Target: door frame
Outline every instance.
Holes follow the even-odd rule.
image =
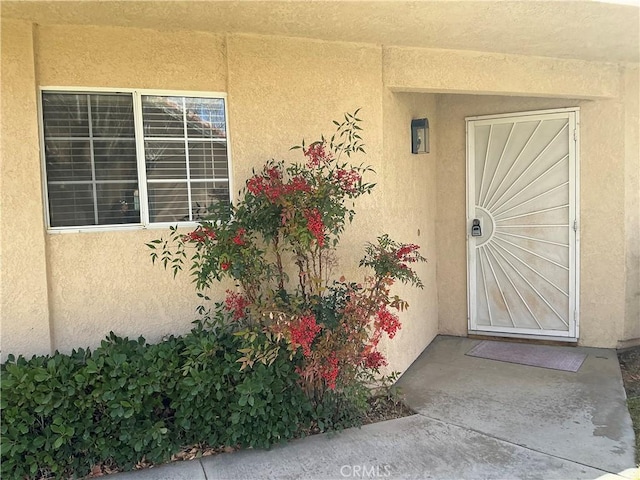
[[[562,108],[465,117],[466,167],[466,222],[465,226],[467,278],[467,330],[469,335],[476,335],[547,340],[563,342],[577,342],[579,338],[580,304],[580,107],[575,107]],[[574,322],[570,324],[568,332],[557,335],[546,335],[536,334],[536,330],[525,331],[525,329],[518,333],[508,332],[501,332],[499,327],[488,327],[488,329],[472,329],[472,317],[476,302],[477,285],[473,274],[476,270],[475,255],[472,255],[471,247],[475,249],[475,243],[471,243],[471,227],[475,212],[475,190],[471,196],[471,179],[475,180],[475,157],[472,148],[474,137],[474,131],[470,126],[471,122],[519,117],[552,115],[560,113],[568,114],[569,128],[573,127],[573,142],[569,141],[569,152],[574,154],[575,162],[569,162],[569,178],[574,180],[569,185],[569,195],[573,200],[573,207],[570,201],[569,214],[570,222],[573,217],[573,229],[569,229],[570,235],[569,269],[570,273],[569,288],[569,307],[573,312]],[[573,237],[573,253],[571,249],[571,237]]]

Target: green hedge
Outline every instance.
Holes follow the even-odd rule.
[[[94,352],[80,349],[68,355],[58,353],[48,356],[10,358],[1,368],[1,478],[31,478],[47,475],[62,477],[86,475],[96,463],[110,461],[124,469],[129,469],[144,457],[153,462],[164,462],[183,446],[197,443],[218,446],[266,447],[298,435],[310,426],[313,409],[299,387],[293,365],[284,350],[272,365],[257,364],[241,373],[238,362],[243,339],[224,329],[216,332],[198,327],[185,336],[169,338],[159,344],[147,344],[143,338],[134,341],[111,334]]]

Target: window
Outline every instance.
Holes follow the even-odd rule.
[[[49,228],[62,230],[101,226],[141,225],[197,221],[206,213],[207,207],[216,202],[229,202],[230,198],[225,97],[163,95],[145,91],[115,92],[77,92],[42,90],[43,138]]]

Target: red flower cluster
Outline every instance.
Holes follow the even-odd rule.
[[[290,327],[291,343],[294,345],[300,345],[303,351],[303,355],[307,357],[311,355],[310,347],[321,328],[320,326],[316,324],[316,318],[312,315],[307,315],[299,318],[297,322],[291,324]]]
[[[356,171],[352,169],[348,171],[343,169],[338,169],[333,173],[333,177],[344,191],[350,193],[355,193],[356,189],[356,185],[361,181],[361,175]]]
[[[322,217],[318,209],[314,208],[314,209],[305,211],[304,215],[307,221],[307,227],[309,231],[316,239],[320,247],[324,247],[324,224],[322,220]]]
[[[216,239],[216,235],[214,231],[207,229],[203,229],[202,227],[198,227],[197,229],[182,236],[182,242],[196,242],[201,243],[206,241],[207,239],[214,240]]]
[[[225,261],[223,262],[222,262],[220,266],[223,271],[228,271],[231,266],[231,262]]]
[[[233,241],[236,245],[241,245],[239,246],[245,245],[245,241],[243,237],[246,232],[246,228],[240,228],[237,233],[235,237],[234,236]]]
[[[244,296],[236,292],[226,290],[227,295],[225,299],[224,306],[225,309],[233,314],[233,320],[237,321],[243,318],[246,314],[246,310],[250,303]]]
[[[264,194],[271,203],[276,202],[282,195],[286,195],[298,192],[302,192],[307,193],[311,191],[311,187],[303,176],[296,176],[289,182],[285,184],[282,181],[282,173],[275,167],[266,170],[264,174],[254,176],[247,181],[247,190],[254,195]]]
[[[255,195],[263,193],[271,202],[275,201],[283,193],[282,174],[276,167],[271,167],[273,168],[266,169],[264,175],[255,175],[247,181],[247,190],[251,193]]]
[[[376,351],[372,351],[365,356],[363,363],[366,368],[377,369],[388,364],[384,356],[380,352]]]
[[[409,245],[404,245],[395,252],[396,258],[403,262],[415,262],[418,260],[415,255],[411,255],[415,252],[420,248],[418,245],[412,244],[407,244]]]
[[[283,188],[285,194],[289,194],[297,192],[301,192],[308,193],[311,191],[311,187],[308,183],[304,178],[300,176],[295,176],[289,183],[284,185],[284,190]]]
[[[317,167],[323,163],[329,163],[332,159],[331,154],[325,151],[324,144],[321,142],[316,142],[312,144],[306,149],[303,149],[304,156],[308,158],[307,165],[308,167],[313,168]]]
[[[375,328],[385,331],[391,339],[395,336],[396,332],[401,328],[401,324],[398,317],[390,312],[388,310],[386,306],[382,306],[378,311],[375,318],[374,323]]]
[[[327,382],[329,389],[334,390],[336,387],[336,380],[339,374],[338,359],[335,352],[332,352],[328,358],[326,359],[326,363],[323,367],[321,373],[322,378]]]

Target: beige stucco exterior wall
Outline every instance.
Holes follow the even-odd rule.
[[[153,343],[168,334],[188,331],[195,316],[195,308],[199,303],[188,275],[180,275],[174,280],[171,274],[158,265],[152,266],[145,243],[166,233],[163,229],[57,234],[47,234],[50,302],[54,348],[63,351],[82,346],[96,346],[110,330],[120,335],[136,337],[141,335]],[[118,28],[43,26],[37,28],[35,48],[37,83],[42,86],[112,87],[219,92],[226,91],[226,63],[224,37],[206,34]]]
[[[624,339],[626,344],[635,344],[640,343],[640,140],[640,70],[637,64],[627,66],[624,71],[623,79],[625,118],[625,197],[626,259],[626,303]]]
[[[227,35],[103,27],[42,26],[34,28],[27,22],[3,22],[2,71],[2,342],[16,353],[43,353],[56,348],[64,351],[98,343],[109,331],[156,341],[166,334],[188,331],[198,302],[187,274],[174,279],[160,267],[151,265],[144,243],[165,232],[157,229],[48,235],[44,229],[36,102],[36,86],[119,87],[228,93],[230,139],[235,193],[252,170],[268,159],[300,160],[300,152],[288,151],[291,145],[333,132],[332,119],[360,107],[368,156],[361,158],[378,172],[367,179],[379,184],[374,194],[358,200],[356,219],[344,237],[336,273],[358,281],[363,273],[356,268],[364,243],[387,231],[400,241],[419,243],[430,263],[419,267],[426,290],[397,289],[412,305],[402,316],[404,328],[386,348],[392,368],[403,371],[437,333],[466,335],[465,171],[465,116],[580,105],[582,125],[581,217],[581,344],[612,347],[621,339],[640,334],[635,318],[637,230],[638,217],[637,136],[637,66],[629,70],[621,80],[619,67],[605,64],[467,52],[436,51],[240,34]],[[410,155],[410,119],[429,117],[432,149],[429,155]],[[486,96],[494,92],[519,93],[520,97]],[[24,238],[20,236],[28,229],[28,256]],[[21,216],[7,216],[6,211],[21,211]],[[485,94],[454,96],[449,92]],[[561,99],[571,94],[583,100]],[[226,285],[212,294],[219,297]]]
[[[470,116],[576,106],[581,107],[580,208],[581,212],[580,229],[581,236],[580,271],[581,280],[580,297],[580,344],[602,347],[615,347],[623,335],[625,277],[625,203],[623,194],[625,181],[624,124],[622,104],[619,99],[594,101],[508,97],[456,95],[439,96],[437,114],[439,121],[437,184],[437,227],[440,332],[465,336],[467,328],[465,189],[466,178],[465,139],[465,117]]]
[[[420,245],[422,254],[429,263],[416,265],[416,269],[425,286],[423,290],[398,284],[395,288],[398,294],[409,303],[409,310],[402,315],[403,329],[399,331],[395,338],[384,345],[393,369],[402,371],[409,366],[438,333],[438,289],[436,275],[436,181],[438,120],[436,116],[436,96],[427,94],[396,93],[386,90],[383,95],[384,117],[384,160],[379,177],[386,192],[385,204],[381,213],[385,220],[385,230],[393,238],[401,241]],[[417,155],[411,154],[411,119],[427,117],[429,121],[430,130],[430,153]]]
[[[56,26],[38,26],[35,31],[36,71],[39,86],[113,87],[218,92],[226,91],[226,60],[224,37],[207,33],[109,27]]]
[[[349,279],[361,281],[364,272],[357,267],[365,243],[386,231],[400,241],[417,243],[426,246],[425,255],[433,261],[420,271],[426,286],[424,292],[400,287],[397,291],[413,306],[401,316],[404,327],[395,339],[383,346],[393,370],[405,370],[437,333],[437,309],[435,279],[435,187],[435,153],[418,158],[410,154],[410,121],[413,115],[427,116],[435,112],[435,98],[426,96],[394,95],[382,88],[381,49],[374,46],[242,35],[228,37],[230,131],[233,135],[234,175],[239,186],[248,177],[251,168],[272,157],[300,161],[300,151],[289,152],[287,148],[303,139],[316,141],[321,133],[329,134],[333,131],[332,118],[339,119],[341,113],[363,107],[360,113],[367,155],[353,160],[371,165],[377,171],[366,180],[378,183],[374,193],[357,200],[355,222],[348,227],[339,251],[339,263],[335,271],[336,278],[343,274]]]
[[[36,85],[33,58],[33,33],[30,23],[3,20],[1,27],[2,54],[1,71],[1,122],[2,144],[0,183],[0,256],[1,272],[0,281],[1,301],[0,305],[2,360],[11,352],[19,352],[27,355],[48,353],[50,349],[48,293],[47,288],[46,248],[42,217],[42,193],[39,154],[38,125],[35,89]]]
[[[614,64],[552,58],[465,51],[459,51],[402,47],[384,47],[384,83],[391,90],[424,92],[513,95],[539,97],[605,98],[618,96],[620,88],[618,67]]]
[[[394,178],[387,184],[383,177],[396,171],[384,156],[383,138],[407,135],[410,118],[410,98],[390,104],[398,111],[389,123],[390,135],[384,134],[381,50],[375,46],[244,35],[221,36],[103,27],[38,26],[32,55],[38,86],[55,86],[149,88],[172,90],[227,92],[234,186],[236,193],[252,170],[271,158],[301,160],[300,153],[288,148],[304,139],[313,140],[334,130],[331,120],[360,107],[368,155],[355,161],[369,163],[378,173],[367,180],[379,183],[375,194],[358,200],[356,218],[345,234],[335,275],[362,281],[363,273],[356,267],[366,241],[388,230],[384,213],[387,195],[399,206],[397,190],[404,191],[404,180],[410,177],[416,186],[429,188],[415,200],[416,211],[430,209],[428,219],[398,233],[409,233],[399,239],[421,243],[416,232],[419,227],[431,247],[427,286],[435,287],[435,267],[434,206],[427,201],[435,196],[435,188],[416,177],[420,171],[429,174],[431,184],[435,181],[434,153],[427,162],[405,174],[405,178]],[[48,249],[49,289],[53,347],[65,351],[78,346],[95,346],[111,329],[119,335],[142,336],[155,342],[165,334],[188,331],[198,300],[187,275],[179,275],[175,280],[159,266],[152,266],[144,243],[163,234],[163,230],[150,230],[55,234],[43,233]],[[411,299],[414,309],[403,317],[406,333],[394,342],[388,358],[395,368],[408,366],[437,333],[435,289],[426,293],[432,297],[428,309],[418,297]],[[406,153],[390,159],[404,164],[416,162]],[[44,232],[41,205],[37,209],[40,232]],[[38,149],[30,163],[39,170]],[[434,98],[423,104],[434,112]],[[29,117],[37,122],[35,106]],[[218,297],[228,284],[213,293]],[[430,324],[421,315],[427,311]]]
[[[300,144],[303,138],[309,143],[333,132],[335,128],[331,120],[342,120],[342,112],[352,112],[359,107],[364,107],[361,111],[367,155],[357,160],[371,165],[378,172],[382,164],[382,90],[380,49],[374,46],[261,36],[235,35],[228,38],[229,91],[229,114],[232,139],[236,185],[240,186],[251,173],[250,169],[272,158],[294,161],[304,160],[299,151],[288,151],[291,146]],[[340,269],[347,276],[357,274],[355,268],[364,242],[383,230],[383,219],[377,213],[384,204],[384,192],[379,188],[374,195],[362,197],[356,204],[357,212],[353,225],[349,227],[341,245]],[[380,181],[380,175],[371,177],[369,181]]]

